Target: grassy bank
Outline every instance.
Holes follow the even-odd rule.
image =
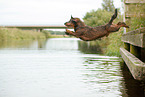
[[[50,35],[49,38],[72,38],[70,36],[66,35]]]
[[[0,28],[0,40],[4,40],[2,41],[14,39],[15,40],[30,39],[45,39],[50,36],[47,35],[47,34],[34,31],[30,30],[22,30],[14,28]]]
[[[123,33],[123,29],[122,28],[119,32],[110,34],[107,41],[105,41],[109,43],[108,44],[105,51],[105,54],[109,56],[116,56],[120,57],[121,56],[120,53],[120,47],[124,46],[123,45],[123,41],[122,43],[121,38]]]
[[[48,35],[48,38],[69,38],[71,37],[67,35],[63,32],[65,31],[58,31],[46,30],[41,31],[46,34],[47,37]]]

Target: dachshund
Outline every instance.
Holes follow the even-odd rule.
[[[79,18],[73,18],[72,15],[70,20],[71,21],[69,21],[63,24],[68,27],[73,27],[73,28],[75,32],[71,31],[67,29],[66,28],[66,32],[64,32],[68,35],[71,35],[81,39],[82,40],[86,41],[90,41],[98,39],[102,37],[107,36],[111,33],[113,32],[117,32],[120,28],[121,27],[129,28],[128,24],[127,26],[126,23],[122,22],[118,22],[117,24],[113,24],[113,20],[117,17],[117,9],[115,9],[115,12],[111,18],[111,20],[107,24],[95,27],[91,27],[84,24],[86,23],[82,22]]]

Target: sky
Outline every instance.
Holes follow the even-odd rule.
[[[92,10],[97,10],[98,8],[102,8],[101,4],[102,2],[102,0],[0,0],[0,25],[64,25],[64,22],[68,21],[70,19],[71,15],[74,17],[83,18],[87,12],[89,12]],[[121,6],[121,0],[114,0],[114,4],[116,8],[120,8]]]

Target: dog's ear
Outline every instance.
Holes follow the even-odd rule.
[[[71,19],[74,19],[72,16],[71,14]]]

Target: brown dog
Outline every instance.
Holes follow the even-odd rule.
[[[123,22],[119,22],[116,24],[112,24],[113,20],[117,17],[117,9],[115,9],[115,12],[110,21],[105,25],[94,27],[87,26],[78,18],[73,18],[72,15],[70,21],[66,22],[65,25],[65,26],[69,27],[73,27],[75,32],[71,31],[67,29],[66,28],[66,32],[65,33],[69,35],[72,35],[85,41],[88,41],[95,40],[104,36],[108,36],[110,33],[118,31],[120,28],[120,27],[124,27],[129,28],[129,26],[128,26]]]

